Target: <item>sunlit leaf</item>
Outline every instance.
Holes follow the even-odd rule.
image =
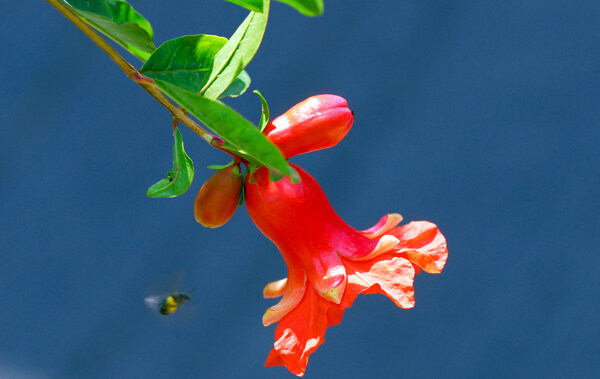
[[[323,0],[276,0],[289,5],[290,5],[304,15],[309,16],[315,16],[320,15],[324,12],[324,7]]]
[[[163,81],[155,80],[156,85],[190,113],[225,140],[225,145],[232,151],[256,164],[269,167],[275,178],[280,178],[287,175],[293,179],[297,178],[297,173],[290,167],[278,148],[267,139],[254,125],[228,106],[217,100],[213,100],[185,90]]]
[[[174,133],[175,141],[173,149],[173,163],[172,170],[167,173],[167,178],[161,180],[150,187],[147,191],[147,196],[155,198],[164,197],[168,198],[178,196],[186,192],[190,186],[192,182],[194,174],[193,162],[185,152],[182,137],[179,129],[175,129]]]
[[[198,92],[203,81],[210,69],[215,56],[220,49],[225,45],[227,39],[222,37],[211,35],[191,35],[180,37],[167,41],[159,46],[140,69],[141,73],[148,77],[165,81],[183,88],[192,92]]]
[[[219,52],[216,54],[210,75],[204,86],[200,92],[207,98],[217,99],[238,76],[251,60],[257,51],[263,37],[268,19],[269,7],[269,0],[264,0],[262,13],[255,12],[251,12],[248,16]]]
[[[270,118],[269,109],[267,102],[263,95],[257,90],[253,91],[260,97],[262,106],[261,118],[259,124],[258,128],[260,132],[262,132],[268,123]]]
[[[216,54],[227,42],[227,38],[211,35],[191,35],[180,37],[167,41],[159,46],[140,69],[141,73],[150,78],[165,81],[195,93],[200,90],[211,68]],[[243,70],[236,79],[221,96],[236,97],[243,93],[248,87],[250,83],[250,76]]]
[[[119,44],[140,60],[145,61],[155,49],[153,38],[153,31],[150,23],[125,1],[119,0],[61,0],[67,5],[87,23]]]
[[[230,2],[241,6],[251,11],[262,12],[263,10],[263,0],[225,0]]]

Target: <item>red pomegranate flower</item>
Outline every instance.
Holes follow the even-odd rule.
[[[266,298],[283,296],[279,303],[268,309],[262,319],[265,326],[279,322],[275,334],[276,342],[266,361],[265,366],[284,366],[291,372],[299,376],[304,374],[309,356],[323,343],[326,328],[340,322],[345,309],[351,306],[358,294],[382,293],[403,309],[414,307],[414,275],[422,269],[429,273],[441,273],[447,258],[446,240],[434,224],[424,221],[412,222],[396,228],[403,218],[398,213],[385,216],[373,227],[360,232],[348,225],[336,214],[316,180],[298,166],[294,166],[301,178],[300,183],[292,183],[288,178],[275,182],[269,180],[268,170],[263,167],[254,172],[252,181],[247,174],[245,185],[246,205],[250,216],[258,228],[279,248],[288,268],[288,278],[270,283],[263,289]]]

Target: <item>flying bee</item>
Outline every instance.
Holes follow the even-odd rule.
[[[144,300],[147,306],[153,309],[158,309],[159,313],[163,315],[168,315],[173,313],[186,301],[192,301],[191,297],[187,294],[182,292],[171,292],[170,294],[161,296],[150,296],[145,298]]]

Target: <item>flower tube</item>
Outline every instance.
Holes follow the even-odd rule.
[[[292,165],[301,178],[300,183],[292,183],[288,177],[276,182],[269,180],[268,170],[263,167],[254,172],[252,180],[248,174],[245,184],[246,207],[251,218],[261,232],[277,246],[288,267],[288,277],[268,284],[263,291],[266,298],[283,296],[280,302],[267,310],[262,320],[265,326],[278,323],[275,333],[276,342],[266,361],[265,366],[282,365],[299,377],[304,374],[309,357],[323,342],[326,328],[340,322],[345,309],[351,306],[358,294],[380,293],[388,297],[400,308],[410,308],[414,306],[413,278],[421,269],[429,273],[440,273],[446,261],[447,251],[445,239],[434,224],[424,221],[413,222],[397,227],[402,220],[400,214],[387,214],[373,227],[363,231],[356,230],[348,225],[336,214],[316,180],[298,166]]]

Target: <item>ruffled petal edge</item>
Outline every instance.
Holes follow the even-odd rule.
[[[344,311],[341,307],[321,297],[315,290],[309,285],[300,303],[280,321],[276,329],[274,346],[267,358],[264,366],[284,366],[292,373],[298,376],[303,376],[310,356],[324,341],[324,335],[327,328],[340,322]]]
[[[425,221],[414,221],[396,228],[389,233],[395,236],[401,241],[394,249],[396,252],[401,253],[414,264],[429,273],[441,273],[445,265],[448,255],[446,239],[435,224]]]
[[[415,302],[413,285],[416,272],[414,267],[408,259],[391,253],[389,254],[381,255],[376,259],[368,261],[363,261],[345,260],[346,269],[348,274],[348,283],[345,296],[341,305],[345,308],[350,307],[355,298],[360,294],[370,294],[379,293],[384,295],[391,299],[398,307],[407,309],[414,307]]]

